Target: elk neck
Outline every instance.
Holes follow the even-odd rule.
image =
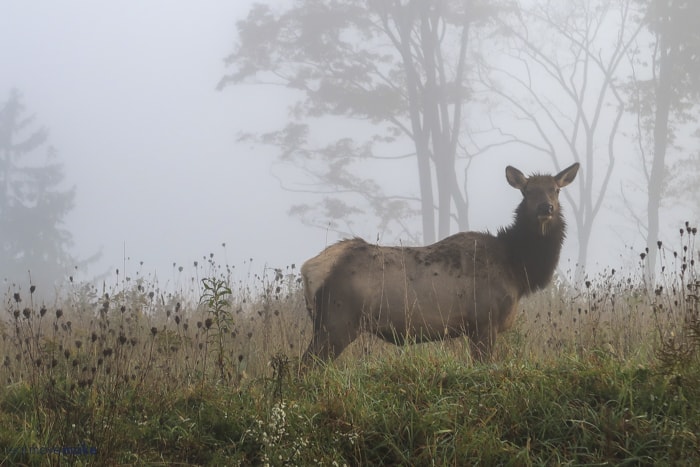
[[[545,234],[543,234],[537,218],[526,210],[525,202],[523,200],[516,210],[514,223],[498,231],[497,238],[502,242],[507,254],[510,269],[518,281],[521,296],[529,294],[543,288],[550,282],[558,262],[565,235],[566,224],[559,209],[550,220],[550,225]]]

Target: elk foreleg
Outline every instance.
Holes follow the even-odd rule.
[[[493,345],[496,338],[496,330],[492,328],[490,329],[481,330],[478,332],[470,333],[469,337],[470,339],[470,349],[472,357],[474,360],[481,363],[489,361],[491,358]]]
[[[342,303],[334,300],[328,300],[321,309],[312,314],[314,320],[313,327],[313,335],[308,348],[302,357],[302,364],[309,364],[316,360],[329,361],[339,356],[347,346],[353,342],[360,334],[360,324],[359,319],[348,319],[347,314],[343,312]],[[333,306],[333,313],[328,313],[329,306]]]

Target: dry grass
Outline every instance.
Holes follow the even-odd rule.
[[[11,289],[5,296],[5,316],[0,322],[4,360],[0,373],[3,383],[12,384],[46,376],[79,385],[91,385],[99,375],[110,385],[117,380],[148,380],[169,385],[187,385],[211,379],[235,382],[268,374],[270,357],[281,353],[294,360],[301,356],[311,336],[311,326],[301,292],[299,278],[294,267],[268,270],[264,277],[248,275],[244,280],[233,280],[230,266],[221,267],[211,260],[200,276],[216,279],[232,293],[222,298],[222,316],[228,317],[225,325],[217,320],[213,308],[200,300],[205,290],[192,279],[190,288],[172,292],[164,292],[155,281],[119,279],[114,287],[100,290],[89,284],[67,284],[58,305],[50,308],[34,303],[34,288],[27,293]],[[686,253],[662,255],[662,273],[657,286],[650,291],[643,283],[643,264],[626,274],[611,269],[578,285],[559,277],[552,286],[521,302],[515,328],[499,337],[496,346],[496,360],[519,359],[537,362],[557,361],[562,355],[583,354],[594,349],[606,351],[622,359],[649,360],[662,340],[680,332],[688,314],[698,305],[688,297],[695,280],[692,241],[695,235],[689,234],[681,248]],[[365,333],[343,353],[340,362],[350,362],[367,355],[398,354],[405,351]],[[419,345],[450,351],[458,358],[468,359],[468,346],[463,338]],[[224,362],[228,370],[224,375],[214,370]]]

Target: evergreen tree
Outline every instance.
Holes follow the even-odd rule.
[[[26,115],[20,93],[16,90],[12,90],[6,102],[0,106],[0,278],[11,283],[26,283],[31,275],[31,282],[48,288],[55,281],[62,278],[76,262],[68,252],[72,244],[72,236],[65,228],[63,220],[74,204],[74,188],[63,188],[64,174],[63,165],[56,160],[56,151],[48,142],[48,130],[43,127],[35,127],[34,117]]]

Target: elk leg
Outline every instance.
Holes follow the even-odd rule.
[[[319,313],[314,321],[314,330],[312,339],[307,350],[302,358],[302,362],[308,363],[315,358],[324,361],[332,360],[339,356],[347,346],[355,340],[360,335],[359,322],[348,321],[341,318],[322,320]],[[337,314],[342,316],[342,312]]]
[[[470,347],[472,358],[476,361],[481,363],[490,360],[492,349],[496,336],[495,330],[491,329],[476,333],[470,334]]]
[[[326,335],[322,336],[320,331],[316,331],[314,330],[311,341],[301,360],[303,365],[312,364],[317,360],[328,360],[329,355],[328,344],[327,346],[328,339]]]

